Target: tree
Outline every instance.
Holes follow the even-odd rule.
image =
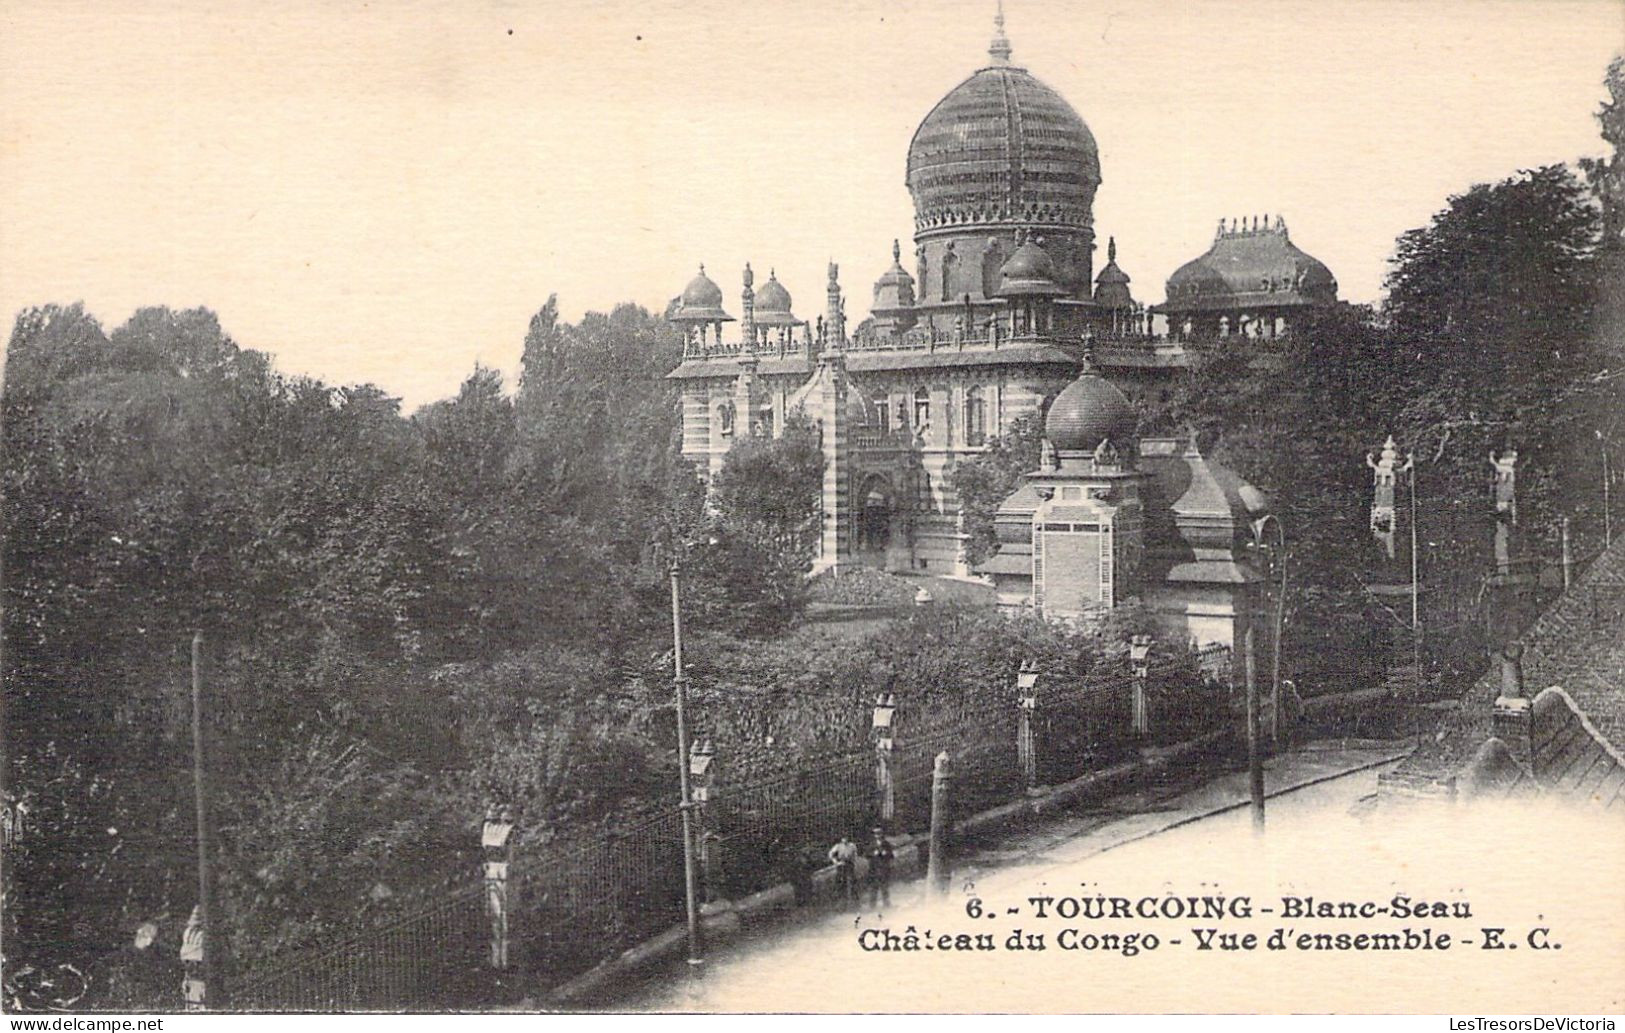
[[[1603,103],[1597,115],[1603,139],[1612,149],[1612,155],[1602,158],[1581,158],[1580,165],[1601,205],[1603,220],[1602,249],[1616,253],[1625,249],[1625,54],[1611,61],[1605,74],[1604,83],[1611,97]]]
[[[1581,182],[1566,166],[1547,166],[1492,184],[1480,184],[1453,198],[1426,226],[1400,236],[1386,285],[1385,311],[1395,332],[1427,354],[1431,367],[1480,386],[1573,371],[1597,289],[1593,257],[1600,235],[1598,214]]]
[[[973,565],[983,562],[998,550],[994,519],[999,506],[1019,486],[1024,475],[1038,469],[1043,435],[1042,419],[1035,414],[1017,419],[1005,434],[990,439],[982,453],[959,460],[950,475],[953,488],[960,498],[963,530],[967,537],[965,548],[967,561]]]
[[[713,496],[724,526],[733,534],[810,563],[820,528],[822,479],[824,463],[818,427],[801,414],[791,414],[781,436],[742,435],[729,450],[713,484]]]

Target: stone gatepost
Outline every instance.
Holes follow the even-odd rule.
[[[1024,660],[1018,670],[1017,685],[1017,759],[1024,787],[1030,791],[1038,787],[1038,738],[1035,724],[1038,695],[1039,670],[1036,661]]]
[[[486,910],[491,929],[490,964],[494,970],[507,970],[509,963],[510,927],[509,874],[513,855],[512,834],[515,825],[512,809],[493,805],[487,809],[481,832],[482,867],[485,892]]]
[[[877,697],[874,705],[872,721],[876,754],[876,811],[879,823],[884,827],[889,827],[895,816],[895,781],[892,763],[895,741],[895,716],[897,707],[895,695],[884,691]]]
[[[1526,770],[1530,770],[1533,758],[1531,749],[1532,721],[1531,701],[1525,693],[1521,658],[1523,649],[1520,643],[1512,643],[1503,650],[1500,659],[1502,682],[1500,694],[1493,704],[1492,729],[1494,736],[1503,742],[1514,759]]]
[[[1135,634],[1131,640],[1130,653],[1132,665],[1131,710],[1131,730],[1136,739],[1142,740],[1150,734],[1150,720],[1148,699],[1149,657],[1153,637],[1145,634]]]

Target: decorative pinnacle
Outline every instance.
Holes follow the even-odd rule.
[[[1108,263],[1115,262],[1116,254],[1115,237],[1110,235],[1108,246]]]
[[[900,264],[900,243],[898,239],[894,238],[893,246],[892,250],[894,262]]]
[[[1009,65],[1012,51],[1010,43],[1005,33],[1005,21],[1002,0],[998,0],[994,22],[995,26],[995,33],[989,47],[988,53],[996,65]]]

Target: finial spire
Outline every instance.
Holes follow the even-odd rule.
[[[900,264],[900,239],[894,238],[892,251],[894,260],[894,263]]]
[[[995,26],[995,33],[989,47],[989,54],[995,65],[1009,65],[1012,50],[1010,43],[1005,33],[1005,20],[1002,0],[998,0],[994,22]]]
[[[1108,263],[1114,263],[1116,258],[1116,252],[1115,237],[1110,235],[1108,246]]]

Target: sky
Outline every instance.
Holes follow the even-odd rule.
[[[102,0],[0,0],[0,313],[9,323],[24,306],[81,301],[111,329],[144,304],[212,308],[239,344],[273,354],[279,369],[341,383],[374,382],[413,407],[453,394],[477,361],[515,376],[527,322],[553,293],[566,320],[628,300],[659,309],[705,264],[737,316],[741,268],[776,269],[804,318],[819,311],[827,262],[837,261],[858,318],[898,236],[908,252],[913,209],[903,181],[907,145],[919,121],[946,92],[986,62],[994,0],[834,0],[830,2],[399,0],[395,2],[177,0],[141,5]],[[1099,141],[1103,180],[1094,209],[1100,245],[1114,235],[1137,298],[1156,303],[1172,270],[1206,250],[1219,217],[1284,214],[1295,244],[1329,264],[1347,301],[1377,301],[1394,240],[1473,184],[1603,151],[1595,120],[1607,60],[1625,46],[1625,0],[1185,0],[1006,0],[1013,57],[1077,108]]]

